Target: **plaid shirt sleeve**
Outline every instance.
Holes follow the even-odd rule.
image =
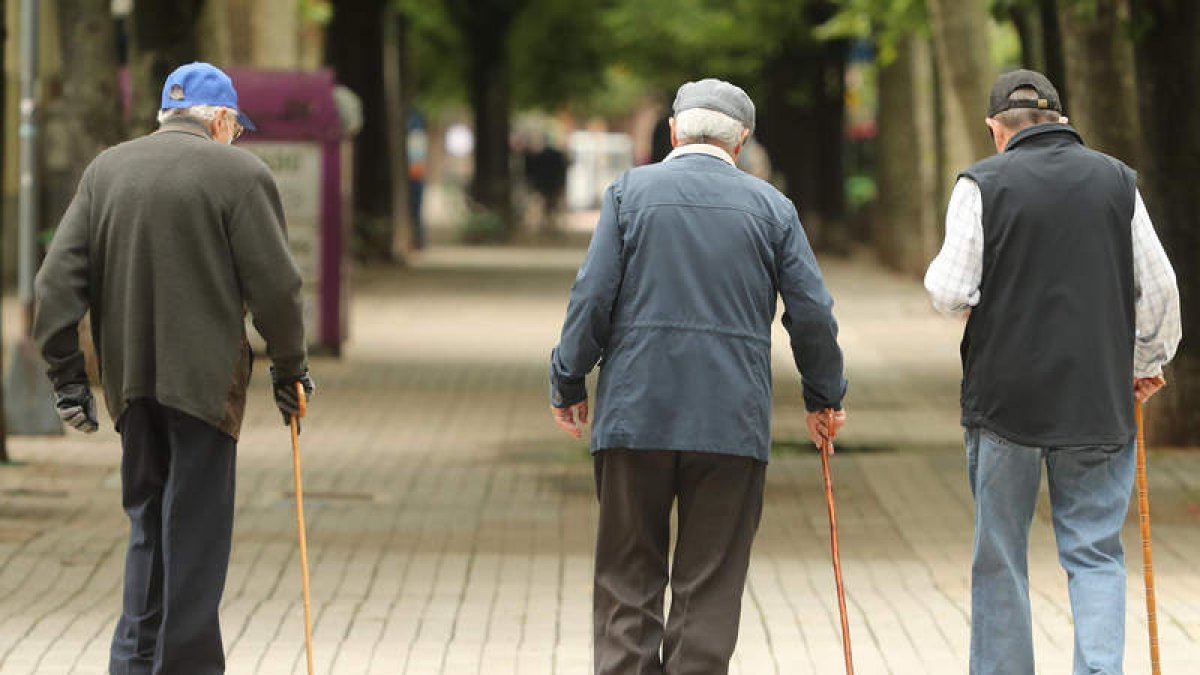
[[[979,287],[982,275],[983,255],[982,199],[978,185],[970,179],[960,178],[953,189],[947,210],[945,240],[942,248],[929,267],[924,279],[924,284],[931,297],[933,307],[943,314],[956,315],[978,304],[980,297]]]
[[[1182,336],[1179,295],[1174,271],[1156,234],[1140,193],[1137,193],[1132,223],[1135,293],[1136,336],[1134,358],[1134,377],[1152,377],[1161,375],[1163,366],[1172,359]]]

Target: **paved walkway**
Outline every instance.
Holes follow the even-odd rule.
[[[318,673],[586,675],[590,662],[590,569],[595,510],[587,448],[557,433],[546,414],[545,369],[581,250],[447,249],[433,250],[411,270],[361,273],[356,280],[352,341],[343,360],[318,360],[313,367],[320,388],[303,435]],[[919,286],[864,262],[828,261],[825,268],[837,299],[852,383],[851,417],[834,468],[858,673],[965,673],[971,514],[955,414],[959,324],[932,316]],[[13,440],[14,466],[0,467],[0,673],[101,673],[117,608],[126,525],[119,506],[117,437],[109,429],[95,436]],[[777,349],[776,456],[769,470],[766,509],[752,564],[733,672],[748,675],[840,672],[841,654],[819,462],[803,439],[802,405],[786,351]],[[289,446],[259,372],[241,446],[236,534],[223,615],[230,673],[303,673],[303,641]],[[1151,459],[1160,629],[1165,673],[1191,673],[1200,670],[1200,452],[1153,452]],[[1040,672],[1068,673],[1072,638],[1067,600],[1044,506],[1035,525],[1030,562]],[[1128,672],[1149,673],[1136,522],[1126,531],[1132,565],[1128,604]]]

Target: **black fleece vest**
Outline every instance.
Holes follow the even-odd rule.
[[[984,427],[1013,442],[1040,447],[1128,443],[1134,438],[1132,379],[1135,320],[1131,221],[1135,205],[1136,174],[1120,161],[1085,147],[1071,126],[1046,123],[1023,129],[1009,142],[1004,152],[975,164],[961,174],[977,183],[981,191],[984,245],[980,303],[971,312],[961,346],[963,366],[962,410],[964,427]]]

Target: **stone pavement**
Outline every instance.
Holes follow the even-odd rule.
[[[352,338],[344,359],[314,362],[319,390],[303,435],[318,673],[498,674],[586,674],[590,666],[590,574],[595,507],[586,447],[556,432],[546,412],[546,358],[556,338],[579,249],[463,249],[435,249],[408,270],[367,270],[356,277]],[[836,297],[852,384],[850,419],[834,468],[852,632],[858,673],[962,673],[966,668],[971,507],[955,413],[959,323],[934,317],[917,282],[885,274],[867,260],[829,260],[825,268]],[[126,526],[119,502],[117,437],[107,429],[96,436],[12,440],[13,466],[0,467],[0,673],[102,673],[118,603]],[[777,343],[776,455],[768,472],[766,509],[751,568],[733,673],[748,675],[841,672],[839,629],[818,458],[803,441],[802,405],[783,339]],[[300,673],[305,669],[289,441],[273,409],[260,367],[240,451],[238,506],[233,556],[222,615],[230,673]],[[1150,455],[1156,563],[1164,673],[1200,672],[1200,452],[1160,451]],[[1065,586],[1043,505],[1034,526],[1031,578],[1040,673],[1069,673],[1072,636]],[[1128,603],[1128,673],[1149,673],[1136,519],[1125,532],[1131,570]]]

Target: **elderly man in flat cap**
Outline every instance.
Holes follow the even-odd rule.
[[[232,542],[236,449],[252,362],[244,324],[245,307],[268,346],[277,404],[285,419],[298,407],[297,381],[310,393],[300,295],[301,277],[289,251],[279,193],[269,169],[251,153],[229,145],[252,123],[238,110],[237,94],[228,75],[207,63],[192,63],[169,74],[162,92],[159,130],[102,152],[84,171],[77,192],[60,224],[36,282],[35,334],[57,393],[57,410],[66,423],[84,432],[96,432],[99,423],[75,327],[89,310],[108,410],[122,438],[122,502],[132,525],[125,566],[123,607],[111,645],[110,672],[116,675],[214,675],[225,671],[218,614]]]
[[[831,299],[793,204],[772,186],[737,169],[734,162],[755,125],[755,105],[739,87],[716,79],[685,83],[677,92],[670,129],[674,149],[663,162],[630,170],[607,189],[595,235],[573,286],[560,342],[550,357],[551,409],[558,426],[578,439],[589,417],[585,376],[600,363],[596,413],[591,442],[599,507],[594,594],[595,674],[726,673],[737,639],[740,608],[752,544],[761,515],[771,420],[771,327],[780,295],[785,306],[783,321],[802,380],[810,434],[819,446],[835,436],[845,417],[841,410],[846,384]],[[673,567],[668,567],[672,504],[677,505],[678,521]],[[664,593],[669,582],[672,607],[664,625]]]

